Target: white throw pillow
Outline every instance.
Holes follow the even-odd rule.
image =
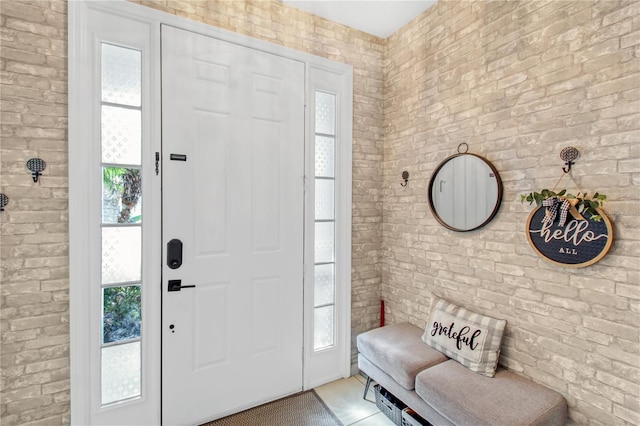
[[[426,326],[422,339],[426,343],[475,372],[490,377],[494,377],[499,357],[502,337],[507,320],[501,320],[479,314],[466,309],[439,298],[435,298],[431,317]]]

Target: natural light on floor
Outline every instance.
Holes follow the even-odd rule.
[[[373,386],[369,389],[366,401],[363,397],[366,382],[366,378],[361,375],[356,375],[348,378],[335,381],[319,387],[314,390],[331,410],[345,426],[353,425],[362,426],[391,426],[395,424],[381,412],[376,405]]]

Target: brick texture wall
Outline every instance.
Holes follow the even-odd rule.
[[[0,416],[2,425],[33,424],[51,425],[68,423],[69,397],[68,256],[67,191],[67,77],[66,2],[53,0],[45,2],[0,2],[1,150],[1,192],[9,197],[9,204],[0,216],[1,290],[0,332],[1,336],[0,381],[1,395]],[[32,156],[46,160],[47,167],[39,183],[34,184],[25,164]]]
[[[573,423],[595,425],[640,425],[640,273],[640,206],[638,202],[640,171],[640,3],[613,1],[543,1],[481,2],[441,1],[387,40],[385,59],[385,116],[382,287],[389,322],[409,321],[423,328],[430,315],[431,295],[437,293],[474,310],[508,320],[501,361],[508,368],[559,391],[567,398]],[[615,243],[609,254],[597,264],[583,269],[569,269],[552,265],[535,254],[526,240],[525,223],[532,208],[519,202],[519,194],[553,187],[562,174],[559,153],[565,146],[575,146],[582,153],[572,171],[576,181],[585,191],[606,193],[611,201],[604,206],[614,225]],[[504,199],[498,215],[487,227],[464,234],[447,230],[436,221],[428,208],[427,187],[432,172],[443,159],[457,152],[457,146],[464,141],[472,152],[485,157],[495,165],[504,183]],[[409,185],[404,189],[399,186],[402,170],[410,171]],[[573,191],[571,180],[562,181]]]
[[[59,425],[69,423],[68,227],[67,220],[68,184],[67,155],[67,1],[8,0],[0,2],[1,131],[1,191],[10,197],[10,203],[1,216],[2,283],[1,294],[1,395],[0,413],[2,425]],[[163,1],[139,1],[147,6],[229,30],[352,65],[354,69],[353,197],[352,336],[375,326],[380,297],[381,269],[379,260],[382,214],[381,210],[383,121],[383,40],[287,7],[276,1]],[[40,183],[34,185],[25,166],[26,160],[38,156],[48,163]]]

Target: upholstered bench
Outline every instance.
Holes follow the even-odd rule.
[[[504,425],[562,425],[566,423],[567,415],[566,403],[561,394],[507,370],[498,368],[493,379],[471,372],[453,359],[445,362],[423,371],[417,375],[415,392],[427,403],[436,408],[441,415],[457,425],[491,426]]]
[[[528,425],[564,425],[567,420],[567,407],[565,399],[559,393],[500,367],[496,369],[497,357],[493,371],[479,373],[426,344],[422,329],[407,323],[382,327],[360,334],[357,339],[359,369],[367,376],[366,395],[370,384],[373,379],[425,419],[434,425],[505,426]]]
[[[421,339],[422,331],[411,324],[405,323],[404,324],[392,325],[372,330],[357,337],[357,343],[358,349],[361,355],[372,361],[403,387],[408,390],[414,389],[417,374],[434,365],[443,362],[448,359],[445,355],[425,344]],[[371,380],[368,380],[365,395],[368,390]]]

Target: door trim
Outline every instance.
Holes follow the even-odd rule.
[[[313,208],[305,208],[305,301],[304,305],[305,327],[304,389],[310,389],[337,379],[351,375],[351,269],[352,150],[352,83],[352,79],[330,67],[312,63],[307,68],[307,103],[306,152],[315,152],[315,105],[309,99],[314,99],[316,90],[336,94],[336,148],[335,171],[336,175],[335,204],[335,212],[336,306],[336,338],[337,344],[333,347],[317,351],[313,350],[313,298],[315,267],[314,253],[315,213]],[[306,175],[305,206],[314,206],[315,198],[314,184],[315,164],[313,155],[306,155]],[[332,368],[336,363],[340,364],[340,369]]]
[[[100,28],[119,28],[113,22],[125,19],[136,28],[119,35],[121,42],[140,49],[148,65],[142,73],[147,82],[143,92],[149,107],[143,118],[143,158],[148,170],[153,163],[155,151],[160,151],[160,25],[165,24],[299,61],[304,62],[306,83],[305,144],[305,220],[313,213],[312,185],[314,168],[308,157],[313,158],[312,118],[308,108],[319,73],[332,74],[339,83],[330,89],[339,95],[341,144],[338,173],[342,176],[336,195],[338,228],[336,254],[343,260],[337,271],[340,287],[336,305],[340,323],[338,339],[339,364],[333,373],[314,376],[309,374],[316,359],[311,352],[313,345],[305,344],[303,358],[303,388],[308,389],[331,380],[350,376],[351,360],[351,260],[351,182],[353,75],[352,66],[217,28],[123,0],[105,1],[80,0],[68,2],[69,58],[69,220],[71,403],[71,424],[94,424],[107,423],[123,408],[137,413],[137,424],[159,424],[160,408],[159,362],[161,295],[161,220],[145,216],[147,229],[145,238],[146,278],[155,285],[148,285],[144,302],[146,306],[147,354],[151,357],[143,362],[143,374],[148,378],[143,384],[144,397],[106,408],[99,406],[99,390],[96,386],[96,350],[90,345],[97,337],[93,310],[100,308],[89,285],[99,273],[100,237],[93,228],[100,220],[99,207],[86,203],[101,185],[100,181],[87,179],[96,163],[97,148],[86,141],[99,141],[99,114],[96,109],[97,97],[95,46],[101,37],[96,22]],[[305,226],[305,337],[313,331],[307,312],[314,309],[307,304],[314,274],[309,275],[309,253],[313,253],[313,241],[308,237],[308,220]],[[160,211],[160,179],[154,175],[145,191],[145,209]],[[139,39],[137,44],[130,41],[134,33]]]
[[[131,423],[151,425],[160,423],[159,400],[160,396],[159,373],[160,366],[159,339],[160,311],[152,309],[160,292],[150,283],[159,282],[161,271],[157,264],[160,254],[159,225],[161,220],[146,213],[160,208],[160,180],[149,179],[154,149],[158,146],[159,136],[157,122],[159,111],[158,97],[153,89],[158,84],[156,73],[152,72],[159,62],[159,52],[153,49],[152,38],[159,37],[151,19],[140,13],[129,13],[125,5],[78,1],[68,3],[69,29],[69,96],[69,231],[71,420],[72,424],[108,425],[125,415]],[[143,273],[143,290],[142,385],[140,397],[105,406],[100,402],[100,331],[101,291],[99,287],[101,268],[101,214],[100,201],[86,202],[102,192],[102,178],[95,170],[101,165],[100,142],[100,99],[99,60],[100,44],[104,41],[141,51],[143,80],[142,87],[142,149],[144,208]]]

